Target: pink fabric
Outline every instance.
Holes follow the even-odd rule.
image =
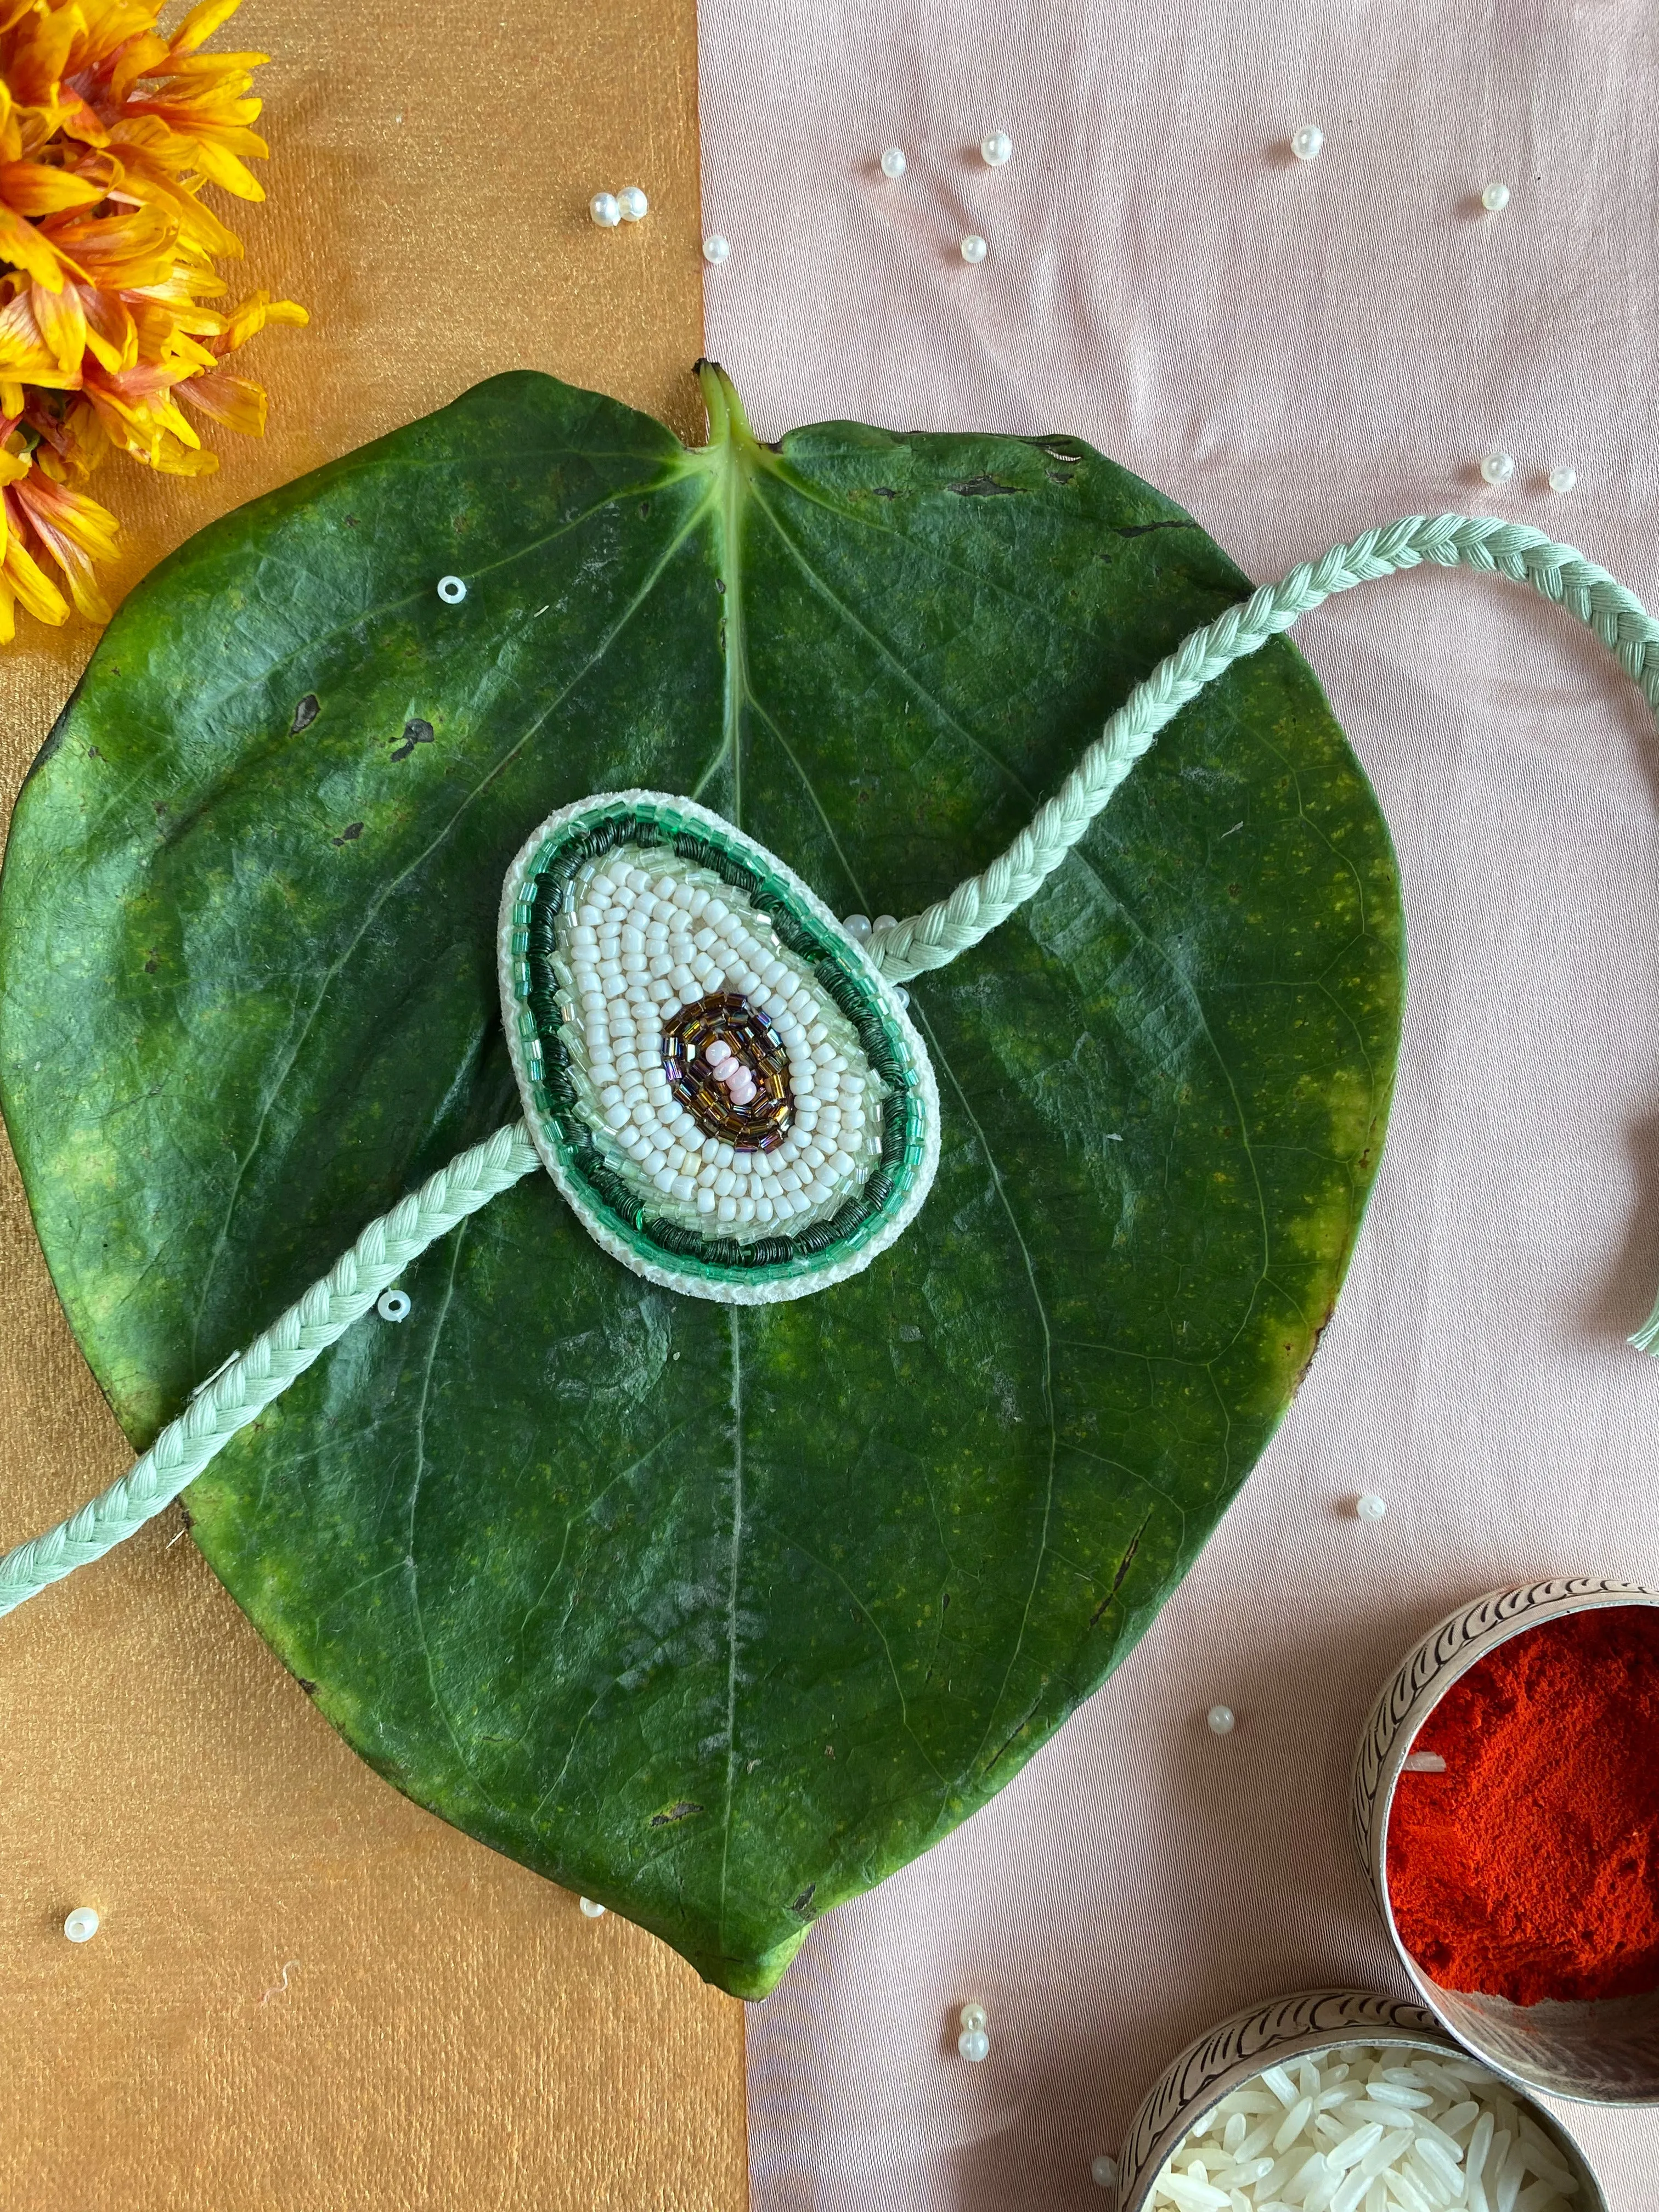
[[[779,1993],[750,2017],[750,2131],[756,2212],[992,2212],[1106,2205],[1087,2170],[1179,2044],[1237,2005],[1314,1980],[1400,1984],[1345,1833],[1346,1766],[1370,1697],[1415,1634],[1460,1599],[1508,1582],[1578,1571],[1659,1582],[1659,1369],[1623,1346],[1659,1281],[1659,755],[1642,702],[1592,639],[1514,588],[1438,573],[1369,586],[1297,632],[1381,793],[1406,873],[1413,969],[1398,1104],[1376,1197],[1340,1310],[1285,1429],[1140,1650],[997,1802],[904,1875],[820,1925]],[[1659,183],[1659,27],[1645,0],[1161,0],[702,1],[704,222],[733,246],[706,285],[708,337],[765,433],[838,413],[898,426],[1079,431],[1186,503],[1258,577],[1402,512],[1498,507],[1572,538],[1659,606],[1654,213]],[[1619,2212],[1659,2203],[1659,2116],[1573,2112]],[[969,1996],[989,2009],[992,2057],[975,2069],[954,2057],[955,2010]],[[1517,457],[1516,488],[1489,494],[1472,465],[1494,443]],[[1328,134],[1322,160],[1297,165],[1285,142],[1304,119]],[[1013,161],[993,174],[975,149],[992,127],[1012,136]],[[1475,196],[1494,178],[1513,190],[1505,214],[1480,216]],[[896,142],[910,160],[902,185],[881,179],[876,156]],[[1540,479],[1561,461],[1580,471],[1573,494],[1552,499]],[[1352,1516],[1363,1488],[1389,1502],[1380,1528]],[[1240,1717],[1220,1742],[1202,1723],[1217,1698]],[[977,270],[957,249],[969,229],[991,243]]]

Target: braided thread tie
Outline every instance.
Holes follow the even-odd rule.
[[[1557,604],[1596,633],[1659,714],[1659,626],[1632,593],[1598,565],[1533,526],[1486,517],[1409,517],[1372,530],[1259,591],[1191,635],[1133,690],[1065,782],[1001,855],[938,903],[872,937],[865,950],[890,981],[900,982],[943,965],[983,939],[1036,893],[1073,848],[1165,725],[1206,685],[1338,592],[1426,562],[1501,574]],[[1629,1342],[1659,1358],[1659,1302]]]
[[[380,1295],[432,1243],[541,1164],[521,1120],[461,1154],[363,1231],[355,1244],[272,1325],[196,1393],[184,1413],[163,1429],[149,1451],[107,1490],[67,1520],[0,1558],[0,1616],[77,1568],[100,1558],[161,1512],[231,1439],[374,1306]]]
[[[1409,517],[1369,532],[1263,588],[1192,635],[1133,690],[1056,793],[1044,803],[1006,851],[937,904],[872,937],[865,949],[890,981],[902,982],[948,962],[981,940],[1031,897],[1077,844],[1164,726],[1210,683],[1340,591],[1427,562],[1498,574],[1529,586],[1594,629],[1659,711],[1659,628],[1636,599],[1604,570],[1533,526],[1486,517]]]

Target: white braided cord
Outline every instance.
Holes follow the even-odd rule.
[[[0,1616],[77,1568],[100,1558],[163,1510],[231,1439],[374,1306],[380,1296],[422,1251],[495,1197],[541,1165],[525,1124],[520,1120],[459,1156],[363,1231],[353,1246],[270,1328],[195,1394],[185,1411],[163,1430],[149,1449],[114,1484],[66,1521],[0,1558]]]
[[[895,983],[942,966],[982,939],[1034,895],[1079,841],[1162,729],[1209,684],[1338,592],[1425,562],[1501,574],[1560,605],[1602,639],[1659,714],[1659,623],[1605,570],[1530,525],[1452,514],[1406,518],[1369,532],[1263,588],[1193,634],[1132,691],[1065,782],[1001,854],[939,902],[872,936],[865,950]],[[229,1441],[364,1315],[404,1269],[442,1235],[542,1164],[522,1120],[462,1154],[364,1231],[351,1249],[264,1334],[210,1380],[124,1477],[64,1522],[0,1558],[0,1617],[81,1565],[100,1558],[165,1508]],[[1630,1340],[1644,1350],[1659,1349],[1659,1301],[1651,1318]]]
[[[865,950],[886,976],[898,983],[939,967],[979,942],[1032,896],[1077,844],[1164,726],[1209,684],[1338,592],[1425,562],[1500,574],[1562,605],[1601,636],[1659,712],[1659,627],[1635,598],[1603,569],[1533,526],[1491,517],[1409,517],[1370,531],[1264,587],[1193,634],[1131,693],[1054,796],[1045,802],[1004,853],[933,906],[872,936]]]

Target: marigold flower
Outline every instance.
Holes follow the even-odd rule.
[[[269,151],[252,127],[261,111],[251,73],[267,56],[201,51],[240,0],[203,0],[168,37],[155,28],[161,0],[0,0],[0,642],[12,640],[16,605],[49,623],[66,621],[70,605],[93,622],[109,618],[93,569],[116,552],[116,519],[77,486],[112,448],[163,472],[195,476],[217,467],[191,415],[256,436],[265,427],[265,392],[224,361],[269,324],[305,325],[305,309],[258,289],[232,309],[213,305],[228,292],[215,262],[242,257],[241,242],[200,196],[207,185],[256,202],[264,192],[246,162]]]

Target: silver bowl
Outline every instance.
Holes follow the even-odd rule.
[[[1340,1989],[1298,1992],[1238,2014],[1194,2042],[1175,2060],[1141,2103],[1131,2123],[1118,2165],[1117,2212],[1145,2212],[1158,2174],[1186,2134],[1214,2105],[1273,2064],[1351,2043],[1384,2044],[1438,2053],[1458,2051],[1458,2045],[1422,2006],[1379,1994]],[[1608,2212],[1606,2197],[1579,2147],[1555,2116],[1536,2103],[1522,2087],[1516,2100],[1560,2151],[1567,2168],[1580,2182],[1574,2212]]]
[[[1634,2106],[1659,2102],[1659,1993],[1635,1997],[1517,2005],[1498,1996],[1455,1991],[1436,1983],[1407,1952],[1393,1917],[1386,1877],[1387,1830],[1395,1789],[1414,1739],[1438,1700],[1461,1675],[1502,1642],[1557,1615],[1603,1607],[1659,1604],[1659,1595],[1641,1587],[1604,1581],[1562,1580],[1488,1594],[1448,1616],[1419,1641],[1379,1694],[1360,1739],[1352,1773],[1351,1807],[1356,1844],[1381,1915],[1405,1970],[1435,2016],[1464,2047],[1518,2088],[1605,2105]]]

